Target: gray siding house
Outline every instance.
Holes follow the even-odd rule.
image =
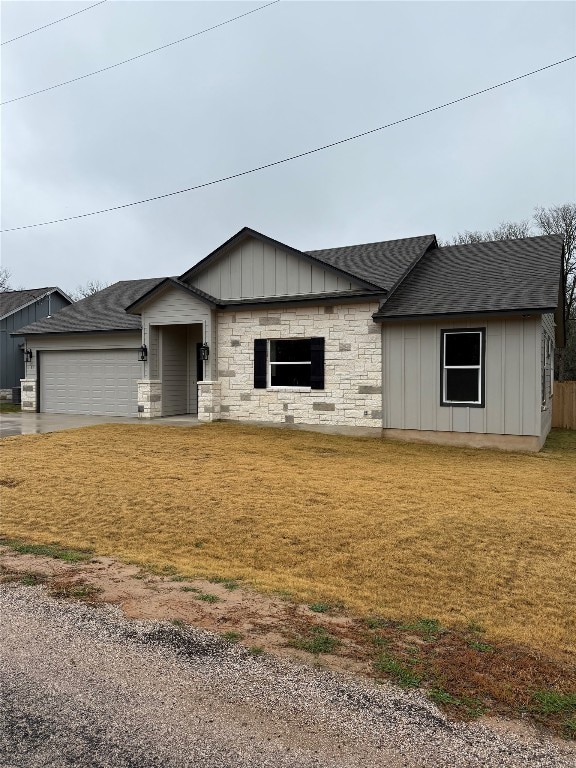
[[[64,307],[70,305],[73,301],[62,291],[54,286],[34,289],[9,291],[0,292],[0,398],[11,399],[13,388],[19,388],[21,380],[24,376],[24,357],[21,338],[15,337],[12,333],[41,319],[51,316]]]
[[[180,276],[120,282],[20,331],[33,353],[23,380],[24,410],[136,416],[147,418],[196,413],[201,421],[234,420],[325,426],[376,431],[390,437],[538,451],[550,429],[554,345],[563,343],[562,239],[552,236],[439,248],[434,235],[308,252],[300,251],[246,227]]]

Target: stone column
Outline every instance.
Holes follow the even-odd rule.
[[[37,404],[37,384],[36,379],[21,379],[21,411],[36,412]]]
[[[146,379],[137,381],[138,391],[138,418],[156,418],[162,416],[162,380],[157,380]]]
[[[198,421],[209,422],[220,420],[221,408],[221,385],[219,381],[203,381],[198,383]]]

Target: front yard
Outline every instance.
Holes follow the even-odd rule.
[[[289,593],[298,600],[343,604],[350,612],[402,621],[431,617],[449,627],[479,624],[493,639],[518,643],[564,660],[576,650],[574,598],[576,591],[576,433],[555,432],[543,453],[531,455],[419,445],[227,424],[216,424],[192,429],[158,426],[105,425],[51,434],[6,438],[1,445],[2,535],[37,542],[58,542],[145,565],[171,567],[183,575],[241,579],[261,590]]]

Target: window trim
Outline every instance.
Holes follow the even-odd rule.
[[[440,406],[445,407],[485,408],[485,362],[486,340],[486,327],[478,327],[476,328],[451,328],[441,329],[440,372]],[[447,335],[464,333],[472,334],[473,333],[480,334],[480,361],[479,365],[469,366],[445,366],[445,340]],[[479,401],[450,401],[445,399],[445,387],[446,383],[445,370],[451,370],[455,369],[464,370],[477,369],[479,373]]]
[[[277,390],[300,391],[309,391],[312,389],[311,385],[298,385],[294,386],[286,385],[275,386],[271,384],[272,378],[272,365],[310,365],[310,375],[312,372],[312,349],[309,361],[289,361],[279,362],[271,360],[271,343],[281,341],[303,341],[308,340],[311,342],[312,337],[304,337],[274,338],[267,339],[266,359],[267,367],[267,389],[277,391]],[[312,377],[310,376],[310,381]]]

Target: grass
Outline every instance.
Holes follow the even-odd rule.
[[[313,603],[308,606],[311,611],[318,613],[330,613],[338,608],[329,603],[316,602],[318,603]],[[343,606],[337,606],[341,610]]]
[[[402,623],[399,628],[402,630],[414,632],[422,636],[425,640],[430,641],[435,639],[438,634],[442,632],[442,628],[439,621],[436,619],[422,618],[415,621]]]
[[[576,432],[554,432],[544,451],[536,455],[421,445],[229,424],[212,424],[187,431],[160,426],[106,425],[58,433],[5,438],[1,445],[2,533],[11,539],[28,539],[41,546],[63,541],[71,551],[89,550],[196,579],[208,573],[232,583],[238,579],[270,593],[284,591],[305,604],[344,604],[353,613],[411,624],[415,617],[433,617],[443,628],[477,623],[493,641],[519,643],[548,655],[564,656],[576,650],[576,621],[570,606],[576,587],[576,558],[573,534],[576,509]],[[433,625],[412,630],[427,642],[436,635]]]
[[[289,643],[291,646],[300,650],[304,650],[316,655],[323,653],[331,653],[336,649],[339,644],[339,640],[322,627],[318,626],[311,628],[305,635],[294,639]]]
[[[532,711],[537,719],[549,726],[555,725],[557,731],[566,738],[576,739],[576,692],[564,693],[557,690],[543,690],[534,693]]]
[[[215,603],[220,601],[220,598],[215,595],[201,592],[195,596],[198,600],[209,603]]]
[[[12,402],[4,401],[0,401],[0,413],[19,413],[21,410],[21,406],[18,404],[13,404]]]
[[[222,576],[213,576],[208,579],[209,582],[222,585],[226,590],[233,591],[239,588],[239,584],[237,579],[232,579]]]
[[[84,562],[92,559],[94,550],[85,548],[79,549],[62,546],[58,544],[36,544],[25,542],[15,539],[0,537],[0,544],[7,546],[21,554],[29,554],[50,557],[70,563]]]
[[[423,676],[414,671],[413,664],[409,663],[403,663],[386,652],[381,654],[374,663],[374,667],[376,671],[385,673],[389,676],[399,685],[403,687],[418,687],[423,680]]]
[[[92,602],[96,596],[102,592],[101,588],[82,581],[76,581],[72,582],[64,580],[60,581],[56,580],[49,583],[48,591],[51,596],[58,598],[64,598],[84,601],[85,602]]]

